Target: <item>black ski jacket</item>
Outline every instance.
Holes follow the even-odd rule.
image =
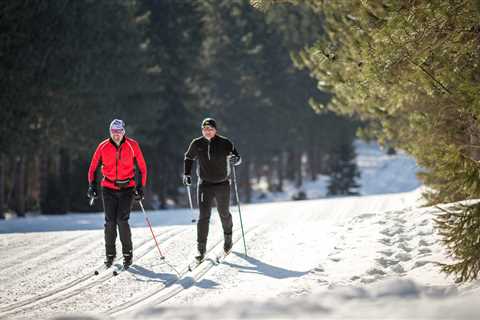
[[[184,165],[184,175],[191,175],[193,161],[198,160],[197,167],[197,174],[200,179],[200,183],[220,183],[228,180],[230,172],[228,157],[233,154],[234,156],[241,157],[231,141],[227,138],[216,134],[210,141],[202,136],[193,140],[185,154]]]

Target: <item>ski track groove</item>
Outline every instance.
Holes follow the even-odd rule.
[[[47,302],[43,300],[49,300],[56,295],[73,288],[72,292],[67,292],[52,301],[51,303],[61,302],[106,281],[113,277],[112,269],[105,269],[103,265],[95,269],[96,270],[101,270],[99,275],[94,275],[94,270],[80,277],[61,286],[42,294],[0,308],[0,317],[1,317],[11,314],[15,314],[22,311],[30,309],[40,303]],[[162,235],[162,238],[157,238],[159,241],[164,242],[168,241],[181,234],[187,231],[191,227],[185,227],[180,230],[169,230],[167,235]],[[156,250],[155,243],[141,254],[138,255],[136,259],[138,260],[149,253],[152,249]],[[137,250],[141,248],[153,239],[146,238],[138,247]],[[95,278],[95,280],[77,288],[74,288],[92,278]]]
[[[70,243],[75,242],[84,238],[90,238],[91,236],[88,232],[83,234],[74,236],[67,239],[62,238],[41,248],[39,248],[33,252],[29,252],[22,256],[14,258],[11,262],[6,262],[7,266],[0,270],[0,275],[13,268],[17,268],[21,265],[29,264],[37,259],[43,258],[41,257],[46,254],[51,254],[52,251],[57,249],[60,250],[64,249],[65,245]],[[27,260],[24,258],[31,258]]]
[[[28,272],[29,275],[40,273],[40,274],[48,272],[48,270],[30,267],[33,265],[48,265],[50,268],[57,265],[62,264],[67,264],[74,260],[83,253],[88,252],[88,250],[92,250],[93,247],[98,246],[101,241],[97,235],[84,240],[81,242],[71,242],[61,248],[56,248],[48,252],[51,256],[47,259],[42,260],[41,254],[38,256],[16,266],[11,266],[12,268],[16,267],[8,277],[13,280],[19,274]],[[77,251],[75,256],[70,255],[67,253],[71,251],[70,245],[75,245],[75,247],[84,247],[84,249]],[[63,256],[69,257],[63,260]],[[0,278],[5,275],[0,274]],[[84,244],[88,243],[85,248]],[[15,275],[12,278],[12,274]],[[75,240],[79,240],[78,238]]]
[[[137,309],[136,307],[145,304],[151,304],[154,302],[156,306],[177,295],[190,287],[199,280],[215,266],[222,263],[224,259],[219,263],[215,262],[217,254],[214,255],[210,254],[215,251],[223,242],[223,238],[221,237],[207,252],[207,256],[201,265],[191,271],[188,270],[188,266],[195,262],[193,260],[189,262],[187,266],[182,269],[180,277],[166,284],[161,288],[142,294],[135,298],[118,306],[112,308],[104,312],[105,315],[111,317],[133,313]],[[258,228],[258,226],[255,226],[246,231],[245,235]],[[233,243],[234,245],[242,239],[242,236],[238,236]],[[185,277],[191,272],[192,277]],[[234,232],[240,230],[238,227]],[[175,288],[175,284],[180,284]],[[152,301],[145,302],[147,299]],[[155,297],[160,294],[163,294],[158,297]]]

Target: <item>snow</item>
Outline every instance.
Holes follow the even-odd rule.
[[[400,149],[395,155],[389,155],[376,142],[368,142],[356,140],[354,144],[357,156],[356,163],[360,172],[360,178],[356,181],[360,186],[357,191],[361,195],[371,195],[393,193],[412,191],[420,187],[420,183],[417,179],[416,174],[420,169],[413,158]],[[253,187],[254,191],[253,202],[258,203],[262,202],[283,201],[293,200],[300,190],[306,193],[307,199],[314,199],[325,198],[327,194],[327,188],[329,181],[329,177],[324,175],[319,175],[316,181],[306,180],[300,189],[296,187],[291,183],[286,182],[284,188],[283,192],[270,193],[266,192],[267,186],[266,181],[262,180]]]
[[[237,209],[232,205],[234,220],[234,251],[217,265],[214,258],[222,251],[223,237],[220,221],[216,212],[212,215],[207,260],[191,272],[186,270],[195,252],[196,226],[191,224],[192,211],[184,209],[147,212],[167,261],[161,260],[141,212],[132,212],[131,221],[134,246],[134,263],[130,269],[116,276],[101,267],[104,253],[102,214],[71,214],[64,216],[39,216],[0,222],[0,318],[11,319],[236,319],[320,318],[325,319],[478,319],[480,308],[477,302],[480,291],[480,281],[460,285],[442,273],[437,263],[450,261],[433,226],[433,218],[442,211],[436,207],[424,207],[420,195],[422,190],[414,178],[414,168],[398,154],[391,164],[380,155],[368,157],[364,152],[365,163],[380,172],[364,176],[371,183],[380,176],[398,180],[404,190],[385,190],[392,193],[365,196],[250,204],[241,207],[249,256],[245,255]],[[374,163],[375,156],[386,164]],[[453,204],[443,204],[442,208],[448,209]],[[115,268],[122,262],[116,259]],[[93,275],[94,270],[99,270],[99,275]],[[376,188],[369,186],[371,193]]]

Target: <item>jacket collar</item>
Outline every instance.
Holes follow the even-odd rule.
[[[216,134],[210,141],[211,142],[215,141],[216,140],[217,140],[218,135]],[[203,140],[207,142],[209,141],[208,139],[203,136],[202,135]]]
[[[118,148],[126,141],[126,136],[125,134],[121,141],[119,145],[117,146],[116,144],[111,137],[109,139],[110,143],[114,145],[117,149]]]

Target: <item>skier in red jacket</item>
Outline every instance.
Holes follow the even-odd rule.
[[[89,186],[87,196],[91,199],[97,198],[96,175],[97,168],[100,164],[103,177],[101,183],[104,209],[105,213],[105,240],[106,256],[105,265],[109,268],[113,263],[116,253],[117,225],[122,246],[123,264],[127,268],[131,265],[133,256],[131,234],[129,223],[129,218],[133,199],[139,201],[143,199],[143,189],[147,180],[147,170],[144,158],[138,142],[126,136],[124,121],[115,118],[110,125],[110,137],[99,144],[93,156],[88,173]],[[135,181],[135,165],[138,169],[140,174],[139,181]]]

